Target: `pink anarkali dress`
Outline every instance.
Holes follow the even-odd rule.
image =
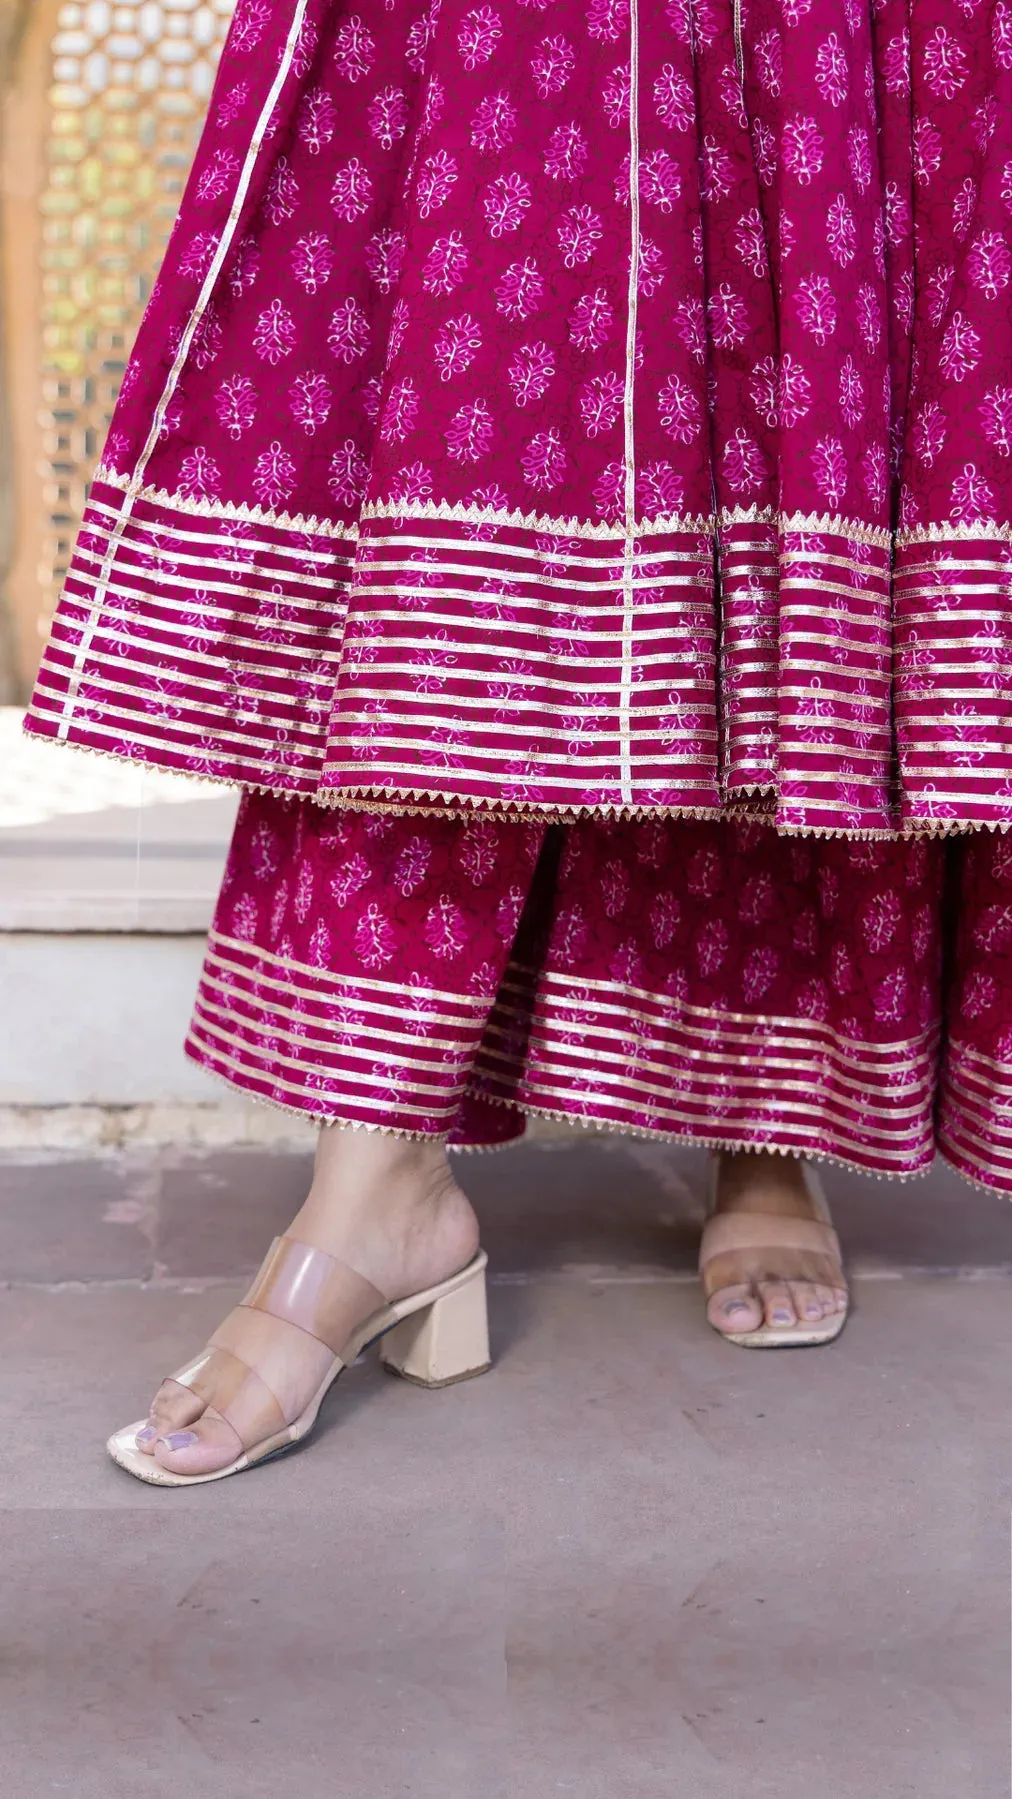
[[[940,1150],[970,1178],[1012,1191],[1012,551],[1012,9],[1002,0],[655,0],[239,0],[182,210],[130,363],[27,722],[33,733],[245,788],[189,1040],[189,1053],[236,1085],[298,1111],[478,1144],[509,1139],[534,1112],[702,1142],[828,1155],[879,1173],[914,1174]]]

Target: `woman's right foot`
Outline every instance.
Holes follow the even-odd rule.
[[[832,1231],[827,1231],[810,1189],[803,1159],[766,1151],[720,1152],[717,1157],[714,1208],[710,1219],[729,1215],[754,1219],[764,1246],[761,1250],[749,1246],[749,1230],[743,1232],[745,1248],[728,1247],[708,1260],[705,1277],[708,1322],[722,1334],[735,1337],[765,1328],[787,1333],[799,1325],[815,1330],[846,1313],[848,1294]]]
[[[387,1133],[328,1125],[321,1130],[312,1187],[285,1236],[322,1251],[352,1269],[389,1301],[403,1299],[440,1284],[471,1262],[478,1248],[478,1223],[469,1201],[452,1177],[444,1143],[407,1140]],[[285,1319],[240,1304],[214,1333],[213,1343],[256,1371],[290,1420],[299,1416],[314,1398],[333,1363],[333,1352],[308,1331]],[[146,1428],[137,1435],[137,1447],[175,1475],[205,1475],[229,1466],[243,1451],[238,1433],[216,1409],[214,1385],[201,1397],[171,1377],[157,1389]],[[349,1335],[373,1313],[367,1299],[361,1318],[349,1318]],[[229,1402],[224,1388],[217,1396],[222,1407]]]

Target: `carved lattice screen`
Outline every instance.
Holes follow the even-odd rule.
[[[23,253],[15,258],[21,279],[34,277],[34,319],[25,310],[25,294],[13,293],[8,358],[32,352],[34,407],[21,369],[14,406],[19,536],[12,588],[23,665],[36,660],[61,586],[91,471],[99,454],[123,367],[172,223],[204,114],[217,60],[234,0],[88,0],[41,8],[45,41],[27,49],[18,83],[42,82],[42,106],[35,106],[35,268]],[[17,186],[16,146],[7,130],[7,187]]]

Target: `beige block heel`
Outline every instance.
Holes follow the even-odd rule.
[[[299,1416],[290,1418],[257,1369],[213,1340],[205,1351],[171,1378],[211,1404],[214,1412],[232,1426],[243,1451],[227,1466],[205,1474],[181,1474],[163,1467],[137,1443],[144,1419],[115,1432],[106,1445],[111,1458],[137,1479],[159,1486],[186,1486],[220,1480],[282,1453],[310,1434],[324,1396],[339,1374],[373,1343],[379,1343],[383,1364],[418,1385],[438,1388],[483,1373],[490,1365],[485,1286],[486,1255],[482,1250],[460,1272],[426,1290],[393,1303],[352,1267],[313,1247],[284,1236],[275,1241],[240,1308],[264,1312],[295,1325],[330,1350],[334,1360],[319,1389]]]
[[[484,1266],[474,1270],[462,1285],[396,1324],[379,1342],[380,1359],[387,1369],[416,1384],[432,1388],[443,1387],[485,1372],[490,1366],[490,1358]]]

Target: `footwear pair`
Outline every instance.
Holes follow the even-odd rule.
[[[143,1419],[115,1433],[106,1444],[117,1464],[144,1481],[162,1486],[186,1486],[222,1479],[286,1451],[309,1434],[325,1394],[341,1372],[371,1343],[380,1339],[380,1357],[386,1368],[423,1387],[441,1387],[480,1374],[490,1366],[485,1287],[486,1254],[480,1251],[463,1270],[428,1290],[391,1304],[364,1276],[325,1252],[285,1236],[276,1238],[242,1305],[296,1325],[330,1350],[334,1360],[315,1394],[298,1417],[287,1419],[278,1400],[257,1370],[230,1351],[212,1342],[198,1358],[171,1377],[200,1398],[217,1397],[211,1412],[228,1421],[244,1447],[230,1464],[210,1473],[186,1474],[170,1471],[137,1446],[137,1436],[147,1423]]]
[[[190,1475],[170,1471],[138,1447],[137,1436],[147,1422],[143,1419],[115,1433],[106,1445],[113,1460],[136,1477],[155,1485],[185,1486],[223,1479],[287,1450],[310,1434],[325,1394],[344,1368],[375,1340],[385,1367],[424,1387],[441,1387],[480,1374],[490,1366],[485,1285],[486,1254],[480,1251],[462,1271],[426,1291],[392,1303],[359,1273],[325,1252],[284,1236],[275,1240],[242,1305],[296,1325],[331,1350],[333,1363],[307,1406],[295,1419],[287,1419],[280,1403],[256,1369],[212,1340],[206,1351],[171,1378],[200,1398],[218,1397],[212,1411],[232,1425],[243,1447],[234,1461],[214,1472]],[[706,1297],[727,1286],[782,1277],[784,1250],[825,1257],[841,1267],[840,1246],[818,1178],[806,1164],[803,1173],[817,1218],[749,1212],[710,1213],[701,1239],[700,1272]],[[764,1324],[750,1332],[719,1334],[744,1347],[765,1348],[820,1344],[840,1336],[847,1314],[845,1310],[820,1321],[801,1320],[782,1329]]]

